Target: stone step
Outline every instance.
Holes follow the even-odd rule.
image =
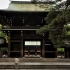
[[[51,58],[19,58],[19,68],[18,66],[19,70],[23,70],[21,69],[26,70],[24,69],[29,70],[29,69],[33,70],[31,69],[38,70],[36,69],[41,70],[39,69],[45,70],[43,69],[50,70],[57,70],[57,69],[61,70],[59,69],[64,70],[64,69],[67,70],[69,69],[70,70],[70,59],[65,59]],[[14,60],[16,58],[0,58],[0,69],[3,70],[4,69],[5,70],[9,69],[10,70],[12,69],[13,70],[15,69],[15,65]]]
[[[66,65],[66,66],[61,65],[63,66],[59,65],[57,66],[55,65],[56,66],[49,65],[51,66],[47,65],[38,65],[40,66],[36,65],[27,65],[23,66],[25,65],[21,66],[19,65],[18,69],[70,69],[70,66]],[[0,66],[0,69],[15,69],[15,66],[12,65],[8,66],[10,65],[4,66],[6,65],[2,66],[4,65]]]
[[[45,63],[39,62],[41,63],[19,63],[18,69],[70,69],[70,63],[54,63],[56,62],[52,63],[54,62],[51,63],[47,62],[49,63]],[[13,63],[8,63],[4,62],[6,63],[0,63],[0,69],[15,69],[15,64]]]
[[[63,59],[59,58],[19,58],[19,61],[22,62],[70,62],[70,59],[65,59],[61,58]],[[0,62],[14,62],[15,58],[0,58]]]

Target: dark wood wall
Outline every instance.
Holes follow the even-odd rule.
[[[4,25],[7,25],[5,24],[12,26],[23,26],[27,25],[34,26],[39,25],[43,26],[45,23],[44,17],[46,16],[47,12],[18,12],[4,11],[0,11],[0,23]]]

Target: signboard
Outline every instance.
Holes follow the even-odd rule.
[[[41,45],[41,41],[25,41],[25,45]]]

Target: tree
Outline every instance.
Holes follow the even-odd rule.
[[[2,28],[9,28],[9,26],[2,26],[0,23],[0,36],[1,40],[4,40],[5,38],[6,42],[7,44],[8,42],[8,38],[7,34],[2,31]],[[2,43],[1,41],[0,44]]]
[[[67,27],[64,26],[67,25],[68,22],[70,22],[70,9],[69,11],[70,1],[68,0],[64,2],[62,2],[62,3],[57,5],[56,3],[56,6],[51,9],[46,17],[45,16],[46,25],[45,25],[35,32],[37,32],[37,34],[43,34],[41,35],[45,34],[48,30],[49,34],[49,40],[50,38],[54,46],[59,47],[64,46],[65,42],[64,42],[67,38]],[[68,38],[70,36],[69,34]],[[70,32],[69,33],[70,35]]]
[[[56,1],[50,0],[31,0],[32,3],[42,3],[40,2],[47,3],[54,3]]]

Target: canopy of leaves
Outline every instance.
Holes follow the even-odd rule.
[[[67,30],[69,26],[68,27],[66,26],[69,21],[70,23],[70,10],[67,9],[68,6],[66,5],[67,6],[66,9],[64,9],[58,12],[57,11],[52,9],[51,11],[50,9],[50,11],[46,17],[45,16],[46,25],[42,27],[38,30],[37,31],[38,34],[46,34],[44,33],[48,31],[49,33],[49,40],[50,38],[54,46],[56,45],[56,47],[58,47],[65,46],[65,42],[64,41],[70,37],[70,31],[67,32]]]

